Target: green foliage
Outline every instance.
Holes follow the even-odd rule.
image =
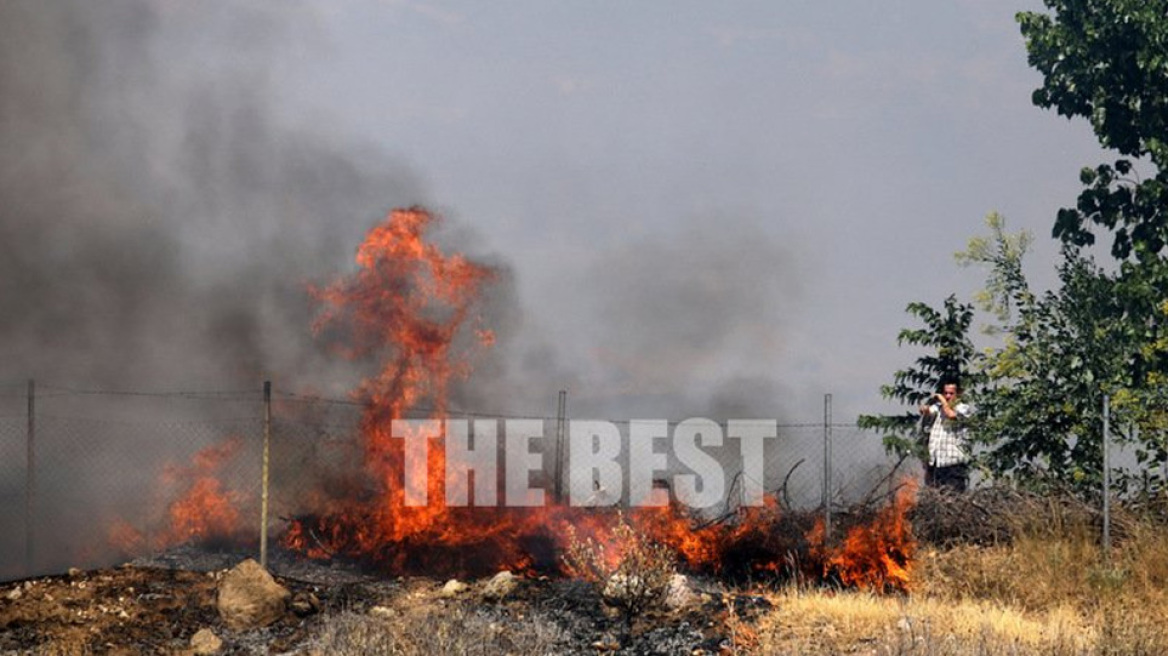
[[[989,473],[1038,485],[1097,490],[1102,473],[1102,398],[1112,397],[1112,436],[1131,444],[1144,469],[1143,481],[1120,480],[1158,493],[1168,491],[1168,265],[1168,37],[1168,0],[1043,0],[1048,12],[1022,12],[1017,15],[1032,66],[1044,76],[1042,86],[1033,93],[1033,102],[1069,118],[1086,118],[1103,147],[1117,151],[1122,159],[1081,170],[1082,189],[1074,207],[1059,210],[1052,235],[1062,243],[1056,288],[1039,294],[1029,288],[1021,264],[1031,239],[1027,233],[1009,234],[1000,215],[986,217],[991,234],[971,240],[958,262],[988,267],[986,289],[976,298],[977,307],[995,317],[989,333],[1003,339],[981,359],[972,354],[963,361],[981,375],[974,435],[982,444],[981,459]],[[951,325],[923,305],[909,308],[927,323],[925,329],[902,332],[900,341],[957,353],[970,322],[954,299],[946,302]],[[915,405],[939,368],[938,360],[922,358],[914,369],[897,372],[893,385],[881,389],[883,397]],[[901,417],[863,417],[860,424],[883,431],[897,447],[916,419],[911,413]],[[1095,243],[1097,230],[1111,233],[1111,262],[1098,265],[1084,248]],[[1146,168],[1151,177],[1141,177],[1136,166]],[[1155,478],[1148,466],[1160,464]]]
[[[1142,463],[1168,459],[1163,443],[1168,420],[1162,373],[1168,338],[1155,339],[1155,323],[1145,319],[1151,312],[1166,316],[1167,305],[1157,310],[1152,287],[1140,279],[1150,268],[1130,264],[1108,273],[1074,246],[1064,246],[1058,271],[1060,284],[1054,289],[1037,296],[1031,292],[1021,267],[1025,234],[1007,234],[1004,219],[995,214],[987,220],[991,235],[972,239],[968,250],[957,255],[960,263],[988,267],[988,289],[982,309],[996,313],[1004,344],[988,351],[983,364],[986,384],[979,397],[979,421],[975,423],[975,438],[986,446],[981,457],[991,474],[1015,478],[1035,486],[1096,490],[1101,476],[1102,397],[1112,395],[1113,439],[1131,442]],[[1151,480],[1129,483],[1160,488],[1163,483]]]
[[[1043,75],[1043,85],[1033,93],[1033,102],[1040,107],[1056,109],[1062,116],[1087,118],[1102,146],[1117,151],[1124,159],[1083,169],[1079,178],[1084,187],[1074,207],[1060,209],[1052,234],[1065,245],[1057,299],[1044,299],[1031,329],[1044,328],[1050,334],[1031,337],[1032,351],[1065,339],[1079,339],[1078,356],[1060,365],[1059,392],[1071,394],[1076,373],[1101,392],[1111,393],[1120,438],[1136,443],[1136,454],[1142,463],[1167,462],[1164,382],[1168,369],[1164,298],[1168,295],[1168,263],[1163,252],[1168,244],[1168,61],[1168,0],[1043,0],[1050,13],[1024,12],[1016,16],[1026,41],[1030,64]],[[1105,272],[1086,262],[1077,250],[1095,242],[1095,229],[1112,232],[1111,255],[1118,261],[1114,270]],[[1150,177],[1140,178],[1136,165],[1151,168]],[[1043,369],[1035,366],[1029,375],[1038,375]],[[1157,486],[1163,488],[1163,466]]]
[[[1155,168],[1154,176],[1143,181],[1134,176],[1135,164],[1128,158],[1082,170],[1081,180],[1085,187],[1075,207],[1059,210],[1053,236],[1073,246],[1094,244],[1093,224],[1113,232],[1112,255],[1121,261],[1133,255],[1142,262],[1157,259],[1168,241],[1168,175],[1164,174],[1168,157],[1168,0],[1043,0],[1052,13],[1022,12],[1017,16],[1029,55],[1028,62],[1044,76],[1043,84],[1031,97],[1036,106],[1056,109],[1061,116],[1087,118],[1101,144],[1129,158],[1147,158]]]
[[[1009,336],[1004,346],[991,351],[986,360],[986,372],[990,380],[980,399],[981,421],[975,428],[975,437],[986,445],[985,462],[993,474],[1014,476],[1029,482],[1082,487],[1096,485],[1101,473],[1101,404],[1103,394],[1120,388],[1125,376],[1125,323],[1113,319],[1122,312],[1111,295],[1112,280],[1078,252],[1067,248],[1058,272],[1062,286],[1017,306],[1017,316],[1004,330]]]
[[[1030,65],[1043,74],[1045,83],[1032,95],[1033,103],[1044,108],[1055,108],[1063,116],[1088,118],[1101,145],[1132,157],[1149,156],[1160,168],[1168,159],[1168,145],[1162,139],[1168,125],[1168,0],[1043,0],[1054,15],[1031,12],[1018,13],[1017,18],[1026,41]]]
[[[990,270],[987,276],[986,288],[976,295],[975,302],[979,309],[993,314],[999,324],[987,326],[986,332],[991,335],[1001,334],[1005,329],[1004,324],[1009,321],[1013,308],[1031,305],[1034,299],[1022,271],[1022,261],[1033,240],[1032,235],[1026,230],[1012,235],[1005,231],[1006,219],[995,211],[986,216],[985,222],[991,231],[988,237],[974,237],[969,240],[966,250],[954,255],[961,266],[980,265],[989,265]]]
[[[924,323],[922,328],[901,330],[898,336],[898,345],[908,344],[926,349],[926,354],[917,358],[914,366],[895,372],[892,384],[881,386],[881,397],[912,407],[909,411],[896,415],[860,415],[858,423],[860,427],[881,433],[887,450],[900,456],[911,455],[921,456],[922,441],[915,434],[919,416],[918,406],[940,389],[941,380],[956,378],[966,390],[975,389],[980,383],[981,378],[975,365],[981,357],[969,337],[969,331],[974,315],[974,306],[957,302],[956,295],[951,295],[945,300],[941,312],[919,301],[909,304],[906,311]]]

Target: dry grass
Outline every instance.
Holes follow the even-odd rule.
[[[460,605],[445,607],[430,605],[395,611],[391,614],[375,614],[344,612],[333,617],[315,641],[314,654],[336,656],[438,656],[448,654],[491,656],[506,654],[533,656],[556,653],[557,645],[562,644],[564,637],[558,627],[537,613],[521,616],[504,623]]]
[[[778,594],[774,600],[778,608],[760,622],[760,653],[776,654],[830,653],[905,654],[1080,654],[1094,639],[1092,628],[1083,624],[1074,610],[1061,607],[1034,614],[984,601],[946,601],[924,598],[893,598],[855,592],[828,593],[822,592],[806,593],[793,590]]]
[[[1168,530],[1149,524],[1133,525],[1105,562],[1094,526],[1059,519],[1043,522],[1019,517],[1020,529],[1012,544],[986,547],[962,546],[943,550],[923,549],[917,553],[911,596],[896,598],[853,592],[816,591],[792,588],[775,594],[776,610],[761,620],[759,653],[842,653],[928,655],[969,654],[1039,654],[1055,656],[1088,654],[1145,655],[1168,653]]]

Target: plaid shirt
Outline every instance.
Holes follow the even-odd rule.
[[[957,419],[948,419],[942,414],[940,404],[935,404],[928,407],[928,413],[934,417],[929,434],[928,446],[930,465],[936,467],[945,467],[969,462],[969,452],[964,421],[973,414],[974,408],[966,403],[959,403],[953,408],[957,415]]]

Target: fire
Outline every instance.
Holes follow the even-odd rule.
[[[822,575],[826,578],[838,577],[841,584],[880,591],[894,591],[907,592],[909,588],[911,563],[916,547],[906,512],[915,504],[917,488],[916,479],[908,479],[897,492],[894,502],[879,512],[872,524],[853,527],[839,545],[824,544],[822,522],[818,523],[809,538],[813,545],[813,552],[822,561]]]
[[[371,230],[356,254],[357,273],[325,287],[311,290],[322,308],[313,328],[349,358],[379,358],[384,363],[377,374],[364,380],[354,395],[365,404],[362,432],[367,495],[360,500],[348,498],[325,500],[312,510],[316,518],[311,526],[296,521],[285,536],[285,544],[314,556],[339,554],[389,560],[401,566],[412,557],[405,545],[448,547],[492,543],[515,559],[523,550],[513,543],[528,532],[520,524],[534,521],[515,513],[474,511],[446,506],[443,491],[445,468],[441,434],[431,443],[425,460],[412,459],[401,438],[392,436],[392,423],[425,404],[431,417],[445,416],[450,383],[469,374],[468,356],[476,349],[493,345],[494,337],[475,314],[483,287],[495,277],[494,271],[459,254],[448,254],[424,239],[437,218],[421,208],[392,210],[385,222]],[[403,482],[406,470],[424,469],[427,485],[424,504],[407,504]]]
[[[477,314],[481,292],[496,276],[491,269],[457,254],[448,254],[426,239],[437,218],[421,208],[391,211],[385,222],[371,230],[356,254],[356,273],[312,292],[321,307],[313,330],[348,358],[373,358],[383,363],[377,373],[363,381],[353,395],[362,402],[363,481],[341,487],[347,493],[328,496],[316,492],[302,500],[303,515],[291,522],[281,541],[284,546],[312,558],[351,558],[374,564],[388,572],[468,573],[498,570],[557,570],[568,534],[606,546],[605,554],[620,554],[625,547],[615,536],[618,514],[550,505],[532,508],[450,507],[444,501],[443,434],[435,427],[426,458],[407,448],[401,435],[393,436],[393,421],[424,409],[428,418],[444,418],[451,382],[469,375],[471,357],[495,341]],[[822,526],[818,535],[782,513],[776,500],[768,497],[764,506],[743,508],[711,526],[695,527],[695,518],[679,505],[633,509],[624,516],[636,533],[673,549],[682,565],[691,571],[743,575],[792,573],[793,568],[812,569],[852,586],[904,588],[913,547],[903,519],[906,500],[883,512],[872,527],[853,528],[839,548],[823,547]],[[409,497],[405,489],[406,473],[425,472],[426,487]],[[790,554],[807,552],[806,563]]]
[[[221,479],[221,470],[224,464],[236,457],[244,443],[241,437],[233,436],[219,444],[209,446],[197,452],[186,466],[171,464],[165,467],[159,481],[161,498],[168,498],[161,528],[155,529],[149,537],[123,519],[114,520],[107,532],[107,543],[123,553],[137,553],[149,547],[157,549],[188,542],[236,541],[241,532],[241,511],[247,500],[241,493],[226,488]]]
[[[427,455],[410,448],[393,421],[421,414],[431,419],[445,419],[451,383],[469,375],[472,357],[494,344],[494,335],[478,316],[481,294],[496,272],[457,253],[448,254],[426,238],[438,218],[421,208],[393,210],[383,223],[373,228],[356,253],[356,273],[323,287],[309,289],[320,309],[312,330],[345,357],[379,362],[379,369],[353,391],[363,408],[360,426],[360,465],[319,487],[304,487],[294,505],[298,513],[279,540],[284,547],[314,559],[346,558],[374,565],[387,573],[472,574],[508,569],[527,572],[563,571],[573,539],[602,546],[605,559],[619,559],[634,546],[626,543],[631,529],[637,543],[668,546],[684,570],[741,578],[800,575],[878,591],[907,591],[915,546],[905,514],[915,501],[915,485],[907,485],[870,525],[852,527],[839,543],[826,539],[822,522],[813,525],[809,514],[783,513],[776,498],[767,495],[762,506],[740,508],[712,522],[677,504],[618,512],[553,505],[526,507],[458,506],[446,504],[443,421],[431,422],[426,430]],[[250,516],[250,500],[223,483],[222,468],[240,453],[244,440],[236,436],[196,453],[187,466],[168,465],[160,478],[161,518],[147,535],[123,519],[112,523],[108,543],[126,553],[188,542],[241,541],[241,516]],[[407,491],[406,480],[418,480],[423,473],[426,487]]]
[[[192,540],[228,539],[234,537],[240,528],[240,507],[244,499],[239,493],[225,488],[219,477],[221,466],[237,455],[243,443],[242,437],[234,436],[222,443],[208,447],[195,454],[192,464],[188,467],[170,466],[164,472],[164,479],[183,490],[167,509],[168,527],[159,540],[164,544],[174,544]]]

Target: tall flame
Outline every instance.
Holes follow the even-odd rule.
[[[556,555],[565,551],[564,537],[570,533],[611,545],[610,553],[620,553],[620,545],[613,545],[616,513],[584,511],[563,506],[531,508],[448,507],[442,494],[445,471],[441,435],[432,441],[426,462],[410,460],[405,452],[405,440],[391,436],[391,422],[424,408],[429,418],[445,416],[450,382],[469,373],[468,358],[476,349],[489,346],[494,339],[475,314],[482,289],[494,278],[492,270],[456,254],[447,254],[425,239],[436,218],[421,208],[391,211],[385,222],[372,230],[356,254],[357,272],[313,293],[322,307],[314,329],[350,358],[380,358],[384,363],[377,374],[363,381],[355,394],[363,403],[364,494],[330,498],[312,496],[308,513],[291,524],[282,541],[285,546],[315,558],[341,556],[371,561],[390,571],[462,572],[503,568],[557,568]],[[743,508],[723,522],[700,528],[680,506],[634,509],[627,514],[629,524],[640,533],[671,547],[685,566],[694,571],[788,572],[794,567],[813,567],[835,575],[850,586],[907,585],[907,559],[912,553],[911,535],[901,530],[905,500],[880,515],[874,527],[853,529],[839,549],[823,547],[822,526],[805,537],[781,514],[776,500],[769,497],[763,507]],[[408,505],[405,498],[405,472],[426,471],[426,504]],[[790,553],[809,544],[818,561],[791,565]]]
[[[441,437],[431,443],[425,463],[408,460],[403,439],[391,436],[392,420],[403,418],[425,405],[429,417],[441,418],[446,414],[450,382],[469,374],[468,356],[476,348],[493,344],[493,334],[481,326],[476,311],[482,288],[495,277],[493,271],[458,254],[447,254],[424,238],[437,217],[421,208],[393,210],[384,223],[372,229],[356,254],[357,273],[313,292],[322,307],[313,330],[340,346],[339,351],[350,358],[376,357],[385,362],[377,374],[364,380],[355,394],[363,403],[362,436],[369,493],[365,499],[333,499],[317,510],[314,526],[293,525],[284,542],[313,554],[339,553],[389,558],[390,547],[404,543],[444,545],[453,548],[503,536],[513,528],[514,512],[466,513],[466,509],[446,507],[443,492],[445,466]],[[412,467],[425,469],[427,503],[407,506],[404,491],[405,470]],[[400,561],[405,552],[396,548],[394,558]]]

